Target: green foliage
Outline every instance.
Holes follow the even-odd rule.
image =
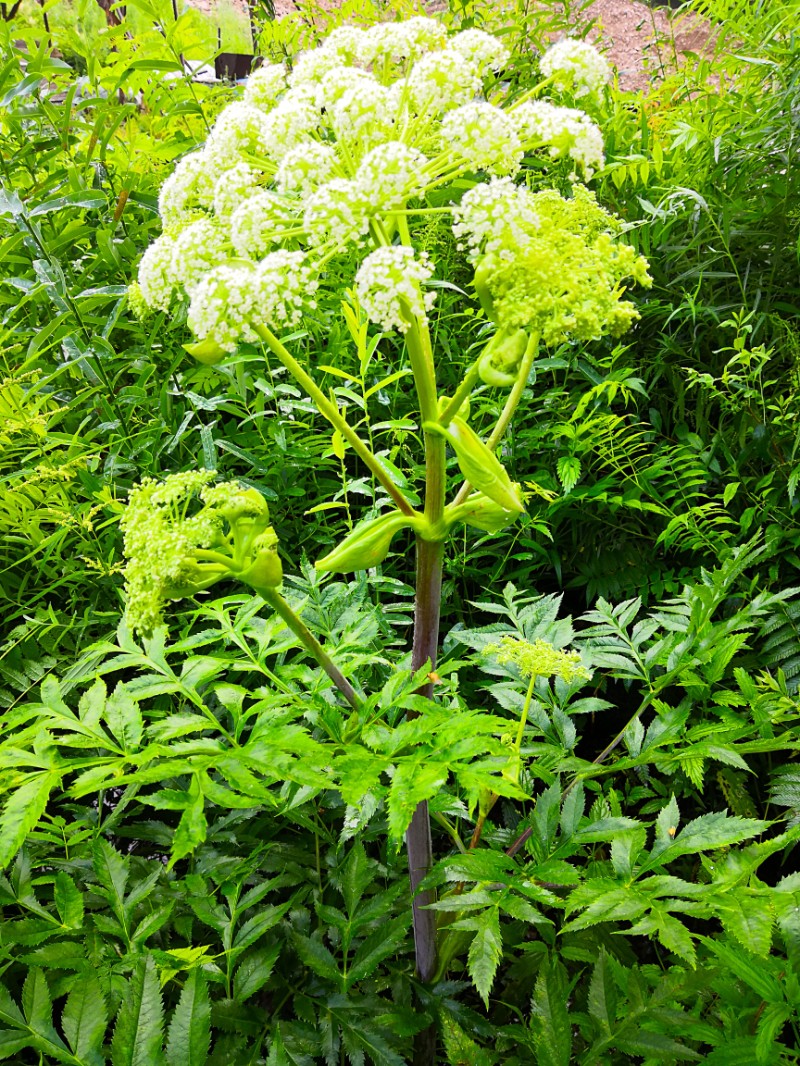
[[[446,638],[434,675],[410,667],[409,531],[399,528],[384,558],[352,581],[323,577],[310,564],[381,512],[381,486],[262,346],[244,345],[216,368],[186,361],[184,322],[133,316],[125,294],[142,251],[159,229],[155,194],[175,160],[195,147],[233,90],[194,83],[180,59],[209,60],[215,46],[196,17],[136,2],[115,30],[94,5],[48,8],[56,53],[45,43],[39,7],[0,27],[0,259],[0,601],[0,863],[0,1058],[22,1064],[403,1064],[432,1024],[441,1061],[456,1066],[705,1062],[748,1065],[797,1062],[800,1039],[800,884],[795,868],[800,830],[798,596],[797,96],[797,1],[697,0],[717,29],[710,45],[642,97],[611,90],[602,117],[608,166],[595,179],[600,202],[619,212],[656,278],[629,343],[566,345],[537,357],[502,452],[504,507],[520,485],[528,514],[458,534],[447,549],[442,608]],[[286,596],[364,699],[353,711],[281,621],[249,595],[198,596],[170,612],[170,629],[139,641],[122,625],[119,516],[130,486],[147,476],[202,468],[261,492],[289,561]],[[345,288],[353,264],[330,261],[341,292],[306,320],[292,347],[416,509],[421,426],[399,344],[374,330]],[[447,226],[432,213],[420,239],[455,288],[438,290],[434,331],[441,393],[452,396],[485,343],[485,323]],[[584,5],[453,3],[443,17],[450,27],[504,29],[511,55],[502,91],[522,95],[538,79],[537,52]],[[416,978],[403,838],[420,801],[429,805],[436,861],[425,882],[440,946],[438,972],[427,986]],[[330,14],[313,6],[260,28],[264,53],[293,56],[339,19],[370,24],[408,11],[357,0]],[[530,679],[491,649],[506,637],[579,653],[583,676]],[[496,423],[504,397],[480,383],[472,395],[469,424],[483,440]],[[526,160],[530,187],[566,187],[566,171]]]

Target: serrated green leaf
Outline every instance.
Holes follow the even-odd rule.
[[[141,742],[143,727],[142,715],[138,703],[130,694],[124,684],[118,684],[110,697],[106,700],[105,711],[105,720],[109,729],[125,753],[133,753],[137,751]]]
[[[238,1003],[243,1003],[268,982],[281,950],[281,944],[276,944],[269,947],[261,948],[244,955],[239,964],[234,975],[234,998]]]
[[[771,950],[774,915],[770,906],[757,894],[745,889],[726,893],[713,901],[713,907],[726,932],[748,951],[766,958]]]
[[[293,943],[302,962],[317,974],[341,987],[343,983],[343,978],[335,959],[331,953],[319,940],[296,933],[293,938]]]
[[[449,1014],[443,1012],[440,1017],[443,1038],[448,1066],[492,1066],[494,1060],[485,1050],[480,1048],[464,1031]]]
[[[693,1050],[663,1034],[641,1029],[633,1036],[621,1035],[617,1041],[618,1049],[628,1054],[672,1061],[701,1061],[704,1057]]]
[[[785,1001],[781,982],[770,972],[768,961],[748,954],[730,945],[708,938],[702,938],[709,949],[733,974],[751,988],[759,996],[768,1003],[773,1002],[780,1003]]]
[[[477,930],[470,946],[468,958],[468,969],[469,975],[487,1010],[489,995],[502,954],[502,937],[500,928],[499,911],[497,907],[489,907],[476,917]]]
[[[127,858],[119,854],[108,841],[103,838],[98,838],[93,845],[92,854],[93,869],[98,882],[117,903],[116,911],[121,912],[129,871],[129,863]]]
[[[357,906],[365,891],[374,880],[374,875],[364,847],[360,842],[356,842],[350,850],[345,861],[339,869],[339,886],[343,896],[348,915],[353,916]]]
[[[615,1025],[616,1018],[617,992],[606,952],[602,947],[592,974],[588,996],[588,1008],[590,1016],[598,1022],[601,1032],[605,1035],[609,1034]]]
[[[532,1000],[530,1028],[534,1038],[537,1066],[570,1066],[572,1042],[571,1024],[567,1008],[567,978],[564,969],[557,960],[549,960],[539,970]]]
[[[359,945],[346,976],[346,988],[348,989],[358,982],[372,975],[382,960],[390,956],[395,956],[408,935],[408,923],[405,916],[400,916],[389,923],[380,927]]]
[[[0,816],[0,868],[6,867],[14,858],[30,832],[38,823],[47,806],[51,790],[59,784],[62,772],[55,770],[46,770],[26,775],[22,785],[11,794]]]
[[[65,927],[73,929],[80,929],[83,923],[84,907],[82,894],[69,876],[63,871],[59,871],[56,876],[54,888],[54,902],[62,923]]]
[[[166,1060],[169,1066],[205,1066],[210,1045],[211,1033],[210,1026],[211,1008],[205,976],[200,968],[195,968],[190,971],[169,1026],[166,1050]]]
[[[91,1059],[100,1049],[108,1020],[104,995],[95,974],[88,973],[79,977],[68,996],[62,1014],[61,1023],[64,1034],[74,1054],[79,1058]]]
[[[43,971],[38,968],[30,969],[23,985],[21,1002],[24,1015],[29,1027],[38,1032],[51,1034],[53,1030],[52,1017],[52,1003],[46,979]]]
[[[118,1013],[111,1046],[112,1066],[158,1066],[162,1061],[163,1008],[158,978],[152,956],[148,956],[138,960]]]
[[[657,854],[653,854],[642,865],[639,871],[644,872],[655,867],[672,861],[679,856],[698,853],[736,844],[760,834],[769,827],[770,823],[762,820],[731,816],[724,812],[714,812],[695,819],[676,835],[669,845]]]
[[[389,838],[396,844],[400,843],[410,823],[414,812],[420,802],[435,796],[442,788],[448,779],[448,767],[421,756],[400,762],[392,779],[388,802],[389,826]]]
[[[192,796],[191,803],[185,808],[173,837],[170,859],[168,865],[168,869],[172,868],[176,862],[193,852],[199,845],[205,841],[207,833],[207,820],[204,812],[205,798],[200,790],[197,779],[195,774],[190,790]]]

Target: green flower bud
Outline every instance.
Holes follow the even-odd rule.
[[[257,591],[266,588],[273,588],[281,585],[283,576],[281,561],[277,551],[278,539],[271,526],[255,538],[251,547],[252,563],[237,575],[241,581],[251,586]]]
[[[476,489],[508,511],[522,513],[525,509],[517,489],[502,464],[488,447],[462,418],[455,417],[447,428],[437,423],[424,423],[423,429],[444,435],[454,449],[463,476]]]
[[[372,520],[360,524],[329,554],[315,563],[315,568],[323,572],[346,573],[371,568],[382,562],[387,556],[391,542],[396,533],[415,524],[414,519],[395,510]]]
[[[494,300],[489,287],[489,279],[499,265],[499,260],[497,254],[489,253],[479,262],[476,268],[474,278],[474,285],[481,305],[488,318],[492,321],[496,321],[494,305]]]
[[[229,353],[218,345],[213,339],[209,337],[201,341],[183,345],[184,349],[199,362],[205,365],[213,365],[219,362]]]
[[[518,518],[518,512],[509,510],[480,492],[474,492],[468,496],[464,503],[455,507],[451,505],[445,508],[444,517],[445,523],[449,526],[457,522],[462,522],[474,528],[491,533],[499,532]]]
[[[519,373],[520,365],[528,344],[528,335],[524,329],[511,330],[501,329],[490,342],[479,359],[478,368],[479,376],[484,383],[491,386],[506,387],[514,384]]]

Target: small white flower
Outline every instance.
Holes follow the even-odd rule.
[[[376,83],[358,80],[353,87],[344,92],[332,107],[331,121],[337,140],[358,141],[366,146],[385,139],[390,134],[395,116],[395,100],[390,91]]]
[[[322,75],[314,87],[316,104],[319,109],[331,112],[334,106],[349,90],[363,87],[365,92],[371,92],[374,87],[378,86],[377,79],[370,73],[357,67],[340,64],[330,68],[327,72]]]
[[[426,54],[414,64],[408,76],[406,89],[409,102],[417,114],[439,114],[473,100],[481,88],[482,82],[475,65],[464,58],[458,51],[448,48],[441,51]]]
[[[237,254],[243,258],[252,258],[262,255],[272,246],[280,241],[286,229],[299,224],[293,210],[294,205],[265,190],[261,190],[239,205],[232,215],[230,223],[231,241]]]
[[[271,158],[278,161],[299,144],[310,139],[316,132],[320,119],[319,111],[314,101],[314,95],[301,87],[291,89],[281,100],[267,118],[266,149]]]
[[[256,316],[258,297],[257,272],[253,267],[228,265],[217,267],[205,276],[193,291],[188,313],[188,323],[190,328],[199,339],[210,338],[226,351],[234,351],[240,340],[256,341],[256,336],[250,325]]]
[[[390,141],[379,145],[369,151],[360,164],[355,180],[361,189],[365,200],[373,210],[389,210],[402,204],[408,199],[419,195],[424,185],[423,169],[428,159],[420,152],[398,141]]]
[[[552,79],[554,85],[561,90],[572,91],[576,97],[599,94],[611,78],[611,69],[604,57],[591,45],[584,41],[566,38],[555,43],[545,52],[540,61],[540,69],[543,76]]]
[[[368,206],[364,199],[360,185],[348,179],[333,179],[318,188],[307,200],[303,221],[309,243],[312,247],[331,242],[339,247],[358,240],[368,230],[369,222]]]
[[[582,169],[587,180],[604,164],[604,149],[602,131],[584,112],[577,109],[556,106],[544,101],[529,101],[521,104],[509,113],[509,118],[514,124],[522,140],[534,147],[540,145],[547,147],[552,157],[568,156]]]
[[[221,112],[207,140],[206,152],[213,165],[221,170],[234,166],[245,155],[266,156],[270,132],[270,118],[262,110],[240,101],[236,101]]]
[[[469,29],[460,32],[453,36],[447,43],[448,48],[454,50],[475,66],[482,77],[486,76],[490,70],[496,72],[502,70],[509,60],[509,51],[499,39],[479,29]]]
[[[420,286],[432,276],[433,269],[428,256],[423,252],[418,257],[413,248],[402,246],[380,247],[364,259],[356,275],[356,289],[359,301],[371,320],[386,330],[396,329],[406,333],[412,324],[412,316],[427,323],[427,312],[435,303],[435,292],[423,293]]]
[[[264,64],[251,73],[244,90],[243,99],[246,104],[256,107],[268,113],[286,89],[286,70],[283,64]]]
[[[301,144],[290,150],[283,158],[277,170],[275,178],[277,190],[281,193],[299,193],[306,197],[316,188],[333,177],[338,165],[338,157],[333,147],[312,141]]]
[[[216,172],[205,152],[199,151],[184,157],[178,162],[173,172],[165,181],[159,194],[159,211],[165,227],[173,226],[181,221],[182,217],[193,209],[210,206],[213,194]]]
[[[212,269],[227,257],[225,250],[225,237],[218,224],[210,218],[199,219],[186,227],[175,237],[171,267],[173,282],[176,286],[181,284],[188,293]]]
[[[278,250],[265,257],[258,265],[256,273],[257,307],[262,319],[273,325],[298,325],[304,309],[316,306],[312,297],[318,286],[314,272],[301,251]]]
[[[324,43],[325,50],[337,55],[340,59],[347,63],[368,61],[369,45],[366,31],[350,25],[344,25],[336,28],[328,35]]]
[[[295,57],[290,81],[293,87],[304,85],[316,85],[326,73],[334,69],[340,69],[343,65],[342,57],[334,50],[323,46],[301,52]]]
[[[482,169],[497,175],[512,174],[518,169],[523,153],[519,138],[513,124],[503,110],[483,102],[472,102],[452,111],[443,117],[440,133],[443,149],[450,148],[475,170]]]
[[[363,53],[369,56],[369,62],[385,57],[396,61],[413,60],[424,54],[444,47],[447,42],[447,32],[442,23],[435,19],[419,16],[400,22],[379,23],[366,31],[367,42]]]
[[[234,167],[224,172],[217,181],[214,192],[214,212],[219,217],[224,217],[231,214],[243,200],[247,199],[256,189],[258,182],[258,173],[245,163],[237,163]]]
[[[490,182],[477,185],[468,191],[453,212],[453,232],[459,238],[466,239],[466,246],[473,259],[484,253],[496,253],[502,258],[513,258],[520,247],[524,247],[539,228],[539,218],[532,195],[523,187],[515,185],[511,178],[493,178]]]
[[[170,237],[163,235],[158,238],[145,250],[138,268],[138,282],[143,300],[148,307],[166,311],[170,305],[175,286],[172,264],[175,241]]]

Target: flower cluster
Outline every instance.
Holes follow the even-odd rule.
[[[204,147],[181,160],[163,186],[159,201],[165,232],[144,253],[132,297],[136,306],[166,311],[179,300],[188,304],[188,325],[211,352],[233,351],[241,341],[255,342],[259,325],[294,325],[314,304],[314,292],[324,278],[341,279],[341,269],[325,269],[332,258],[363,249],[354,276],[368,314],[384,329],[407,330],[410,314],[424,319],[436,296],[419,288],[433,268],[411,248],[421,212],[452,211],[455,235],[475,262],[490,254],[499,258],[491,277],[496,303],[511,328],[530,311],[533,320],[543,318],[545,304],[533,306],[528,289],[546,273],[544,247],[560,232],[551,203],[545,225],[536,198],[512,180],[527,152],[567,157],[587,178],[603,161],[602,135],[585,113],[538,100],[505,107],[485,97],[509,60],[503,42],[482,30],[470,29],[450,35],[437,19],[417,17],[364,29],[340,26],[318,47],[297,55],[290,69],[272,62],[253,72],[242,97],[221,111]],[[554,85],[567,79],[576,95],[596,90],[606,76],[605,61],[583,42],[560,42],[541,59]],[[464,174],[477,182],[458,205],[447,200],[447,189]],[[577,253],[549,257],[552,268],[579,266]],[[531,271],[515,285],[501,264]],[[579,270],[580,279],[597,274],[597,256]],[[590,330],[576,312],[575,336]],[[624,256],[616,255],[618,281]]]
[[[599,96],[610,79],[611,71],[607,61],[589,42],[566,38],[555,43],[545,52],[540,61],[540,69],[545,78],[550,79],[555,86],[563,91],[572,92],[576,98],[584,96]]]
[[[132,490],[120,523],[124,536],[124,552],[126,559],[127,620],[133,629],[148,634],[162,622],[164,603],[194,594],[231,575],[257,589],[279,585],[282,577],[276,537],[270,525],[267,505],[260,493],[234,482],[211,486],[215,472],[193,471],[170,475],[162,483],[148,478]]]
[[[393,246],[378,249],[365,258],[356,275],[356,290],[360,303],[372,321],[377,323],[387,330],[395,328],[405,333],[411,326],[413,317],[426,322],[426,312],[432,307],[435,297],[434,293],[423,294],[420,286],[432,276],[432,268],[428,257],[424,252],[417,256],[413,248],[401,246]]]
[[[464,197],[457,215],[456,234],[464,238],[477,261],[475,285],[486,313],[503,331],[523,329],[537,335],[548,347],[570,340],[592,340],[607,334],[620,335],[639,317],[633,303],[622,299],[626,278],[645,286],[651,285],[646,261],[629,246],[613,240],[615,221],[584,187],[577,187],[569,200],[551,189],[533,194],[502,178],[484,187],[478,186]]]
[[[494,654],[499,664],[512,663],[524,677],[557,677],[568,683],[581,679],[589,679],[591,675],[581,663],[580,654],[576,651],[559,651],[550,643],[541,639],[531,642],[511,636],[504,636],[500,642],[489,646],[486,651]]]
[[[585,113],[577,109],[556,106],[546,101],[526,101],[512,111],[510,116],[522,141],[531,146],[538,143],[546,147],[553,158],[563,156],[571,158],[581,169],[586,180],[590,179],[595,171],[604,166],[604,144],[601,130]]]

